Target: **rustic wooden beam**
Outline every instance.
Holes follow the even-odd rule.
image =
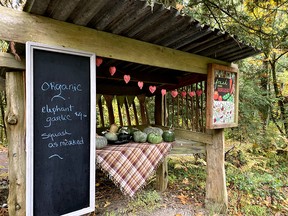
[[[26,157],[25,128],[25,91],[24,72],[10,72],[6,74],[6,80],[7,110],[5,118],[6,123],[7,127],[8,151],[9,159],[9,194],[8,201],[9,211],[9,215],[19,216],[26,215],[26,192],[26,174],[25,176],[26,168]]]
[[[25,60],[22,56],[21,58],[21,61],[16,60],[13,54],[9,53],[0,52],[0,68],[2,67],[7,68],[11,68],[16,69],[25,70]],[[0,33],[0,39],[2,35],[2,30]]]
[[[0,6],[0,30],[1,28],[0,39],[22,43],[30,41],[69,48],[77,49],[94,53],[99,56],[154,66],[173,69],[177,70],[207,74],[207,63],[215,63],[229,65],[227,62],[217,60],[164,47],[137,40],[124,37],[69,23],[55,20],[50,18],[34,15],[24,12]]]
[[[213,144],[213,142],[212,135],[207,133],[203,133],[190,131],[184,129],[180,129],[176,128],[178,129],[174,129],[175,136],[183,139],[187,139],[192,141],[204,143],[209,144]],[[163,129],[168,129],[168,127],[164,127],[160,125],[157,125],[157,127],[161,127]]]

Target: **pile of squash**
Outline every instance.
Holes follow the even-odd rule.
[[[173,142],[175,139],[175,135],[173,130],[172,129],[166,130],[163,131],[161,128],[149,126],[147,127],[142,131],[134,127],[123,127],[119,128],[116,124],[112,124],[109,130],[102,132],[103,136],[96,135],[96,149],[100,149],[106,146],[108,143],[113,144],[122,144],[127,143],[133,140],[135,142],[139,143],[143,143],[147,142],[153,144],[157,144],[163,142]]]

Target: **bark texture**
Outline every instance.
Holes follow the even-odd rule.
[[[7,72],[6,75],[6,83],[7,105],[6,117],[5,118],[7,129],[8,148],[9,164],[9,194],[8,201],[9,215],[18,216],[22,216],[26,214],[25,191],[26,191],[25,178],[26,164],[25,141],[25,103],[24,72]]]

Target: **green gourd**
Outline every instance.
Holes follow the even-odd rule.
[[[163,130],[161,128],[149,126],[150,127],[146,127],[143,131],[144,132],[147,134],[149,134],[153,132],[158,134],[158,135],[162,136],[163,132]]]
[[[147,139],[149,143],[156,144],[161,143],[163,141],[162,136],[154,132],[152,132],[148,134]]]
[[[108,142],[106,137],[102,136],[96,136],[96,149],[100,149],[106,146],[107,146],[107,144]]]
[[[118,137],[116,133],[111,132],[107,132],[106,134],[105,132],[105,137],[106,137],[108,141],[117,141],[118,139]]]
[[[175,134],[173,130],[165,130],[162,135],[163,141],[167,142],[171,142],[175,141]]]
[[[147,141],[147,134],[143,132],[139,131],[135,131],[133,134],[133,140],[136,142],[143,143]]]

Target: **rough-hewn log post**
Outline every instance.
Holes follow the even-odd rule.
[[[224,163],[224,149],[225,145],[224,134],[224,129],[219,129],[215,130],[208,131],[213,135],[213,145],[208,144],[206,145],[207,157],[207,169],[206,190],[205,205],[207,209],[216,213],[218,212],[223,213],[227,213],[228,202],[228,198],[226,184],[226,179]]]
[[[5,119],[7,127],[8,148],[9,162],[9,196],[8,201],[9,215],[18,216],[22,216],[26,214],[25,195],[26,188],[25,185],[26,158],[25,147],[25,99],[24,76],[24,72],[7,72],[6,75],[6,83],[7,105],[7,110]]]
[[[168,171],[167,158],[165,157],[163,161],[158,168],[156,172],[156,189],[160,191],[164,191],[167,189],[168,181]],[[159,125],[162,126],[163,121],[162,116],[163,112],[162,105],[162,96],[163,95],[159,94],[155,96],[155,110],[154,112],[155,124],[159,126]]]
[[[156,172],[156,187],[155,185],[156,190],[162,191],[161,192],[166,190],[168,185],[168,170],[167,157],[165,157],[163,161],[158,168]]]

